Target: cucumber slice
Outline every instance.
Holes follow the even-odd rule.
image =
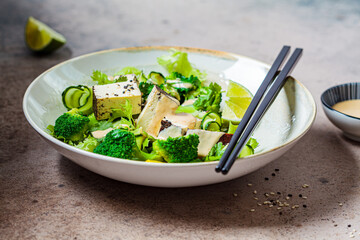
[[[82,112],[84,115],[88,115],[92,113],[93,113],[93,94],[92,89],[86,86],[85,87],[85,92],[88,92],[83,94],[83,95],[87,96],[86,100],[83,105],[78,108],[78,110]]]
[[[251,155],[255,154],[254,153],[254,151],[250,146],[246,145],[245,145],[241,151],[238,157],[241,158]]]
[[[138,81],[141,83],[142,82],[146,82],[147,80],[147,79],[144,74],[143,72],[142,72],[139,77]]]
[[[65,89],[62,94],[62,100],[65,107],[69,110],[76,108],[84,114],[88,114],[92,113],[92,99],[93,101],[92,90],[88,87],[83,85],[80,85],[76,86],[71,86]]]
[[[221,127],[222,124],[222,120],[220,115],[214,112],[208,112],[202,119],[201,126],[200,124],[201,129],[207,130],[206,127],[207,129],[206,124],[207,126],[209,122],[213,122],[217,123],[217,125]],[[219,130],[214,130],[217,131]],[[220,131],[220,128],[219,129]]]
[[[157,85],[160,85],[165,83],[165,78],[162,74],[158,72],[153,71],[149,73],[148,78],[149,80],[150,78],[152,82]]]
[[[207,121],[205,125],[205,126],[204,130],[211,131],[220,131],[221,126],[220,126],[218,122],[214,121]]]
[[[62,94],[62,100],[64,105],[68,110],[79,107],[79,103],[78,101],[82,94],[83,94],[83,89],[82,91],[81,85],[77,86],[71,86],[65,89]]]

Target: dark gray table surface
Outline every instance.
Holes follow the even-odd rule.
[[[355,239],[360,239],[360,144],[346,139],[325,117],[319,99],[322,92],[328,87],[341,83],[359,81],[360,69],[360,1],[267,1],[263,0],[249,1],[159,1],[49,1],[1,0],[0,5],[0,226],[0,239],[282,239],[347,239],[353,235]],[[241,178],[221,184],[201,187],[177,189],[163,189],[139,186],[115,181],[95,174],[75,164],[58,153],[44,142],[28,124],[22,112],[22,98],[28,85],[42,72],[58,63],[83,54],[105,49],[136,46],[159,45],[198,47],[233,52],[271,63],[283,44],[304,48],[304,55],[292,75],[299,80],[309,89],[318,105],[317,119],[308,134],[293,148],[279,159],[259,170]],[[65,36],[68,41],[64,47],[51,55],[37,56],[28,51],[24,43],[24,27],[28,16],[33,16],[45,22]],[[258,192],[258,198],[264,198],[263,193],[270,192],[294,195],[289,201],[300,208],[279,210],[255,205],[253,190]],[[308,184],[310,188],[302,188],[302,184]],[[250,208],[256,208],[256,212],[250,212]],[[300,199],[299,194],[308,197]]]

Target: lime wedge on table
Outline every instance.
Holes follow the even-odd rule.
[[[225,105],[222,114],[223,119],[229,121],[230,121],[235,124],[238,124],[241,120],[247,109],[253,97],[253,96],[250,91],[240,84],[232,81],[230,81],[226,94],[226,95],[229,99],[225,101]]]
[[[35,52],[39,52],[48,53],[54,51],[62,46],[66,43],[66,39],[59,33],[52,29],[48,26],[32,17],[29,17],[25,29],[25,40],[27,45],[31,50]]]

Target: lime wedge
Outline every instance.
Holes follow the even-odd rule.
[[[228,98],[228,99],[225,103],[222,114],[222,118],[225,120],[230,122],[234,124],[239,124],[249,105],[253,97],[253,96],[250,91],[240,84],[232,81],[230,81],[226,94]]]
[[[252,98],[253,96],[249,90],[240,84],[232,81],[230,81],[229,84],[226,94],[226,96],[231,98],[232,97],[248,97]]]
[[[39,21],[32,17],[29,17],[25,29],[25,40],[27,45],[32,51],[37,52],[48,53],[56,50],[62,46],[66,43],[66,39],[59,33],[55,31],[45,24]]]
[[[242,118],[246,111],[247,107],[248,106],[242,106],[237,104],[230,101],[225,101],[225,105],[222,113],[222,117],[223,119],[231,122],[234,124],[239,124]]]
[[[230,96],[229,101],[234,103],[244,108],[247,108],[250,104],[251,100],[252,102],[252,97],[231,97]]]

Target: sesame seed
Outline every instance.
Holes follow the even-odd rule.
[[[305,196],[302,197],[303,199],[307,199],[307,197]]]
[[[256,205],[260,206],[263,204],[259,203]]]
[[[256,197],[254,197],[254,200],[258,200],[258,198]]]
[[[275,195],[275,193],[274,192],[270,192],[271,195]]]
[[[283,208],[279,207],[278,206],[277,210],[281,210]]]
[[[289,200],[291,198],[287,197],[286,196],[286,200]]]
[[[118,96],[118,94],[114,94],[114,96]]]
[[[351,225],[351,224],[349,224],[348,226],[350,229]]]
[[[274,170],[278,172],[279,170],[280,169],[276,169]]]
[[[281,195],[281,193],[279,192],[276,193],[279,195]]]
[[[270,175],[274,176],[277,174],[273,173]]]
[[[304,188],[308,188],[310,186],[307,184],[303,184],[302,188],[303,187]]]
[[[272,204],[268,206],[270,207],[270,208],[274,206]]]
[[[233,193],[233,196],[236,197],[238,196],[237,193]]]
[[[251,187],[253,185],[250,183],[248,183],[247,186]]]
[[[343,204],[341,203],[339,203],[339,206],[343,206]]]
[[[255,190],[254,189],[253,194],[257,194],[257,191]]]
[[[265,178],[266,181],[270,179],[266,177]]]
[[[292,194],[288,194],[288,197],[292,197]]]
[[[250,212],[254,212],[256,210],[254,209],[250,209]]]
[[[307,205],[304,204],[303,207],[306,208],[307,208]]]
[[[267,197],[271,196],[267,193],[263,194]]]
[[[125,94],[125,91],[123,91],[123,94]]]
[[[302,198],[302,194],[299,194],[299,197]]]

